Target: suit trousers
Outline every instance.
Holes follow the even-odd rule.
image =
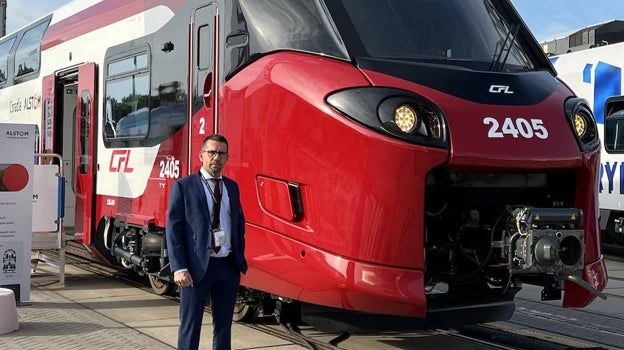
[[[213,323],[213,350],[231,350],[231,328],[235,303],[241,277],[231,253],[230,256],[221,258],[211,257],[209,261],[207,271],[203,279],[199,281],[194,281],[194,287],[180,287],[180,324],[178,336],[178,350],[194,350],[199,348],[201,328],[204,310],[208,297],[210,301]]]

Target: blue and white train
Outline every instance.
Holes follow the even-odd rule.
[[[604,245],[611,245],[624,246],[624,93],[623,77],[624,65],[624,42],[615,44],[605,45],[551,57],[551,61],[556,69],[559,78],[565,83],[579,96],[586,99],[593,110],[598,124],[598,131],[601,142],[601,155],[599,183],[600,225]]]

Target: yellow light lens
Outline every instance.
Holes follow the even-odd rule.
[[[581,137],[586,133],[587,129],[586,119],[580,114],[575,114],[574,119],[574,128],[576,133],[578,137]]]
[[[405,105],[400,105],[395,111],[394,116],[396,125],[405,133],[409,132],[413,130],[417,123],[417,115],[415,110],[409,106]]]

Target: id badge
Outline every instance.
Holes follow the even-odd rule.
[[[224,230],[220,229],[215,229],[213,232],[213,239],[215,246],[216,247],[220,247],[225,244],[225,234]]]

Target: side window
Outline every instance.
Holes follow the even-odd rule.
[[[605,129],[604,146],[608,153],[624,153],[624,109],[608,116],[605,121]]]
[[[146,138],[149,130],[150,108],[149,102],[150,96],[149,65],[148,52],[141,52],[111,60],[107,64],[107,68],[105,110],[104,131],[106,139]]]
[[[18,77],[31,73],[39,71],[40,66],[41,52],[40,53],[42,39],[49,23],[48,20],[32,28],[25,32],[18,45],[15,56],[15,75]]]
[[[212,56],[212,32],[207,24],[199,28],[198,33],[198,50],[197,65],[200,70],[211,69],[213,57]]]
[[[90,113],[91,109],[91,97],[89,91],[84,91],[81,96],[81,100],[80,131],[80,171],[82,175],[88,173],[89,158],[90,132],[90,121],[91,117]]]
[[[6,83],[8,76],[8,60],[10,51],[15,41],[15,37],[14,37],[0,44],[0,84]]]

